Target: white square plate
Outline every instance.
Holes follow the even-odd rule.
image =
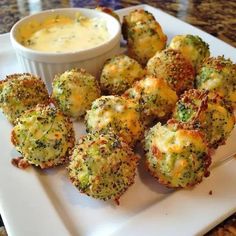
[[[236,147],[234,143],[236,139],[236,128],[232,133],[226,144],[218,149],[213,157],[214,164],[211,172],[211,176],[191,190],[171,191],[159,185],[143,168],[141,163],[138,169],[135,184],[121,197],[120,206],[90,198],[78,192],[68,179],[65,169],[61,167],[50,170],[42,171],[35,168],[29,168],[24,171],[12,166],[11,159],[19,155],[15,150],[10,141],[10,135],[12,127],[0,112],[0,211],[9,235],[25,236],[38,235],[49,236],[84,235],[88,236],[125,235],[198,235],[207,231],[232,213],[236,211],[236,159],[231,157],[236,151]],[[137,7],[128,8],[117,11],[120,16],[126,15],[131,9],[142,8],[154,14],[169,39],[178,34],[191,34],[198,35],[208,42],[213,56],[224,55],[236,62],[236,49],[204,32],[173,17],[155,8],[145,5],[141,5]],[[9,34],[0,35],[0,78],[4,79],[6,74],[21,72],[9,40]],[[76,122],[75,126],[78,137],[84,132],[84,125]],[[212,190],[212,195],[208,193]]]

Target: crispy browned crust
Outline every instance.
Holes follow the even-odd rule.
[[[224,56],[220,56],[216,57],[211,57],[205,58],[202,64],[202,65],[199,69],[199,71],[201,71],[201,67],[208,66],[206,67],[214,68],[216,71],[221,72],[226,65],[227,67],[227,65],[231,67],[232,67],[232,73],[236,73],[236,64],[235,64],[229,59],[225,59]]]
[[[194,89],[192,89],[185,91],[185,93],[180,97],[180,101],[184,101],[182,102],[193,105],[195,104],[192,101],[196,99],[200,101],[202,101],[201,102],[200,106],[196,107],[197,109],[196,115],[195,116],[191,122],[195,122],[199,117],[202,111],[206,110],[208,105],[207,106],[208,100],[208,96],[209,92],[207,91],[202,91]]]
[[[11,135],[11,141],[14,146],[18,145],[17,144],[16,134],[15,134],[14,130],[12,130]]]
[[[12,165],[13,165],[18,168],[23,169],[25,169],[30,166],[30,165],[27,160],[26,160],[21,157],[17,157],[19,158],[13,158],[11,161]]]
[[[41,169],[46,169],[56,167],[56,166],[64,164],[68,162],[69,161],[69,157],[65,155],[66,156],[64,156],[60,158],[60,162],[54,163],[56,162],[50,161],[49,161],[42,163],[38,165]],[[29,165],[33,165],[35,164],[31,164]]]
[[[181,122],[173,118],[172,118],[167,121],[167,125],[170,125],[176,129],[193,129],[193,127],[188,123]]]
[[[229,111],[229,113],[233,114],[233,109],[232,105],[226,102],[225,101],[219,94],[211,92],[204,90],[191,89],[182,94],[179,100],[183,102],[183,103],[192,105],[196,109],[196,113],[195,114],[190,121],[186,122],[181,122],[174,119],[169,120],[167,124],[174,124],[180,127],[187,129],[196,129],[200,131],[200,129],[205,127],[200,127],[199,120],[201,115],[205,112],[208,107],[208,102],[214,103],[215,104],[219,104]],[[222,138],[212,144],[206,141],[206,137],[205,139],[206,144],[207,143],[210,148],[216,148],[221,145],[225,144],[225,138]],[[193,99],[194,100],[196,99],[200,101],[200,105],[198,106],[194,105]],[[232,116],[233,119],[235,124],[235,116]]]
[[[0,81],[0,83],[10,80],[15,79],[21,76],[29,76],[35,79],[36,77],[36,79],[40,79],[41,81],[41,78],[35,76],[29,73],[15,73],[10,75],[9,76],[8,74],[4,80]]]
[[[128,188],[134,184],[135,177],[136,175],[136,170],[133,175],[130,178],[129,184],[118,193],[114,196],[110,196],[105,198],[96,198],[104,201],[113,200],[116,205],[120,205],[120,199],[122,195],[126,192]],[[79,184],[77,180],[73,177],[69,176],[69,178],[73,185],[82,193],[90,197],[95,197],[93,196],[92,196],[88,193],[79,188]],[[134,160],[136,162],[136,166],[138,164],[138,160],[141,159],[136,155],[134,155],[130,157],[130,160]]]
[[[22,83],[24,87],[32,87],[32,86],[37,84],[41,84],[42,86],[45,90],[46,93],[47,90],[45,84],[40,77],[38,77],[29,73],[14,73],[16,74],[7,75],[5,79],[0,81],[0,84],[2,84],[8,81],[16,79],[20,77],[28,76],[30,77],[30,81],[29,79],[23,80],[20,82]]]
[[[186,104],[190,104],[195,110],[196,111],[195,116],[192,117],[191,121],[185,122],[176,121],[175,119],[171,119],[171,120],[167,122],[170,124],[174,124],[181,128],[181,127],[185,129],[197,129],[199,128],[197,124],[196,126],[196,122],[198,121],[201,114],[203,112],[207,109],[208,105],[208,99],[209,101],[208,94],[210,92],[206,91],[202,91],[194,89],[191,89],[186,91],[180,96],[180,100],[178,101],[181,101]],[[201,102],[199,106],[196,106],[193,101],[196,99],[199,100]]]
[[[176,91],[178,95],[182,94],[184,91],[193,88],[195,76],[195,72],[194,68],[190,62],[183,56],[181,52],[173,49],[166,49],[161,52],[161,53],[160,57],[155,57],[154,55],[155,61],[156,73],[158,73],[154,76],[163,76],[160,73],[165,70],[166,74],[167,74],[168,78],[172,78],[173,81],[167,81],[172,88]],[[159,72],[159,68],[160,68],[160,72]]]

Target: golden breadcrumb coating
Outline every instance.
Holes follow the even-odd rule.
[[[74,149],[69,166],[68,165],[69,176],[73,184],[82,192],[92,197],[104,200],[112,199],[118,202],[121,195],[127,190],[129,186],[133,184],[138,160],[138,158],[127,144],[122,141],[120,137],[111,132],[105,133],[107,134],[94,132],[95,133],[90,133],[80,139]]]
[[[182,92],[191,88],[193,88],[195,76],[195,72],[193,67],[189,61],[185,59],[181,52],[171,49],[166,49],[164,50],[156,53],[155,56],[150,59],[147,64],[147,74],[156,77],[161,77],[166,80],[171,87],[178,93],[176,94],[181,94]]]
[[[68,160],[68,158],[74,146],[75,139],[72,122],[58,110],[52,106],[41,106],[41,105],[25,112],[21,117],[17,119],[17,122],[12,131],[12,137],[11,139],[17,150],[22,154],[23,160],[33,165],[38,166],[42,168],[47,168],[55,166],[63,163]]]
[[[143,69],[139,63],[135,60],[125,55],[119,55],[107,60],[107,61],[103,67],[100,79],[100,84],[101,88],[105,93],[110,94],[119,95],[123,93],[124,91],[132,86],[134,82],[140,79],[144,76],[145,73]]]
[[[0,81],[0,107],[3,112],[7,118],[12,124],[16,124],[16,119],[22,115],[25,111],[34,107],[38,104],[49,104],[49,96],[46,88],[44,83],[40,78],[35,76],[28,73],[23,73],[21,74],[14,74],[6,76],[6,79]]]

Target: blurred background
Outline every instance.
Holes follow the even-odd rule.
[[[236,1],[234,0],[229,1],[221,0],[148,0],[144,1],[126,0],[121,1],[117,0],[50,0],[0,0],[0,33],[4,33],[9,32],[13,24],[22,17],[42,10],[55,8],[72,7],[84,7],[93,8],[99,5],[110,7],[114,9],[118,9],[134,5],[143,4],[148,4],[161,9],[168,13],[201,29],[213,35],[234,46],[236,46]]]

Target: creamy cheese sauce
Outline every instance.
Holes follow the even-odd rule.
[[[34,23],[31,24],[31,27],[25,27],[24,31],[22,31],[21,35],[22,41],[21,39],[22,44],[28,48],[40,51],[49,52],[54,52],[58,53],[63,52],[72,52],[90,48],[97,46],[103,43],[109,39],[109,33],[107,29],[105,20],[101,18],[88,18],[83,16],[79,14],[73,19],[63,16],[56,16],[50,20],[46,20],[38,25]]]

